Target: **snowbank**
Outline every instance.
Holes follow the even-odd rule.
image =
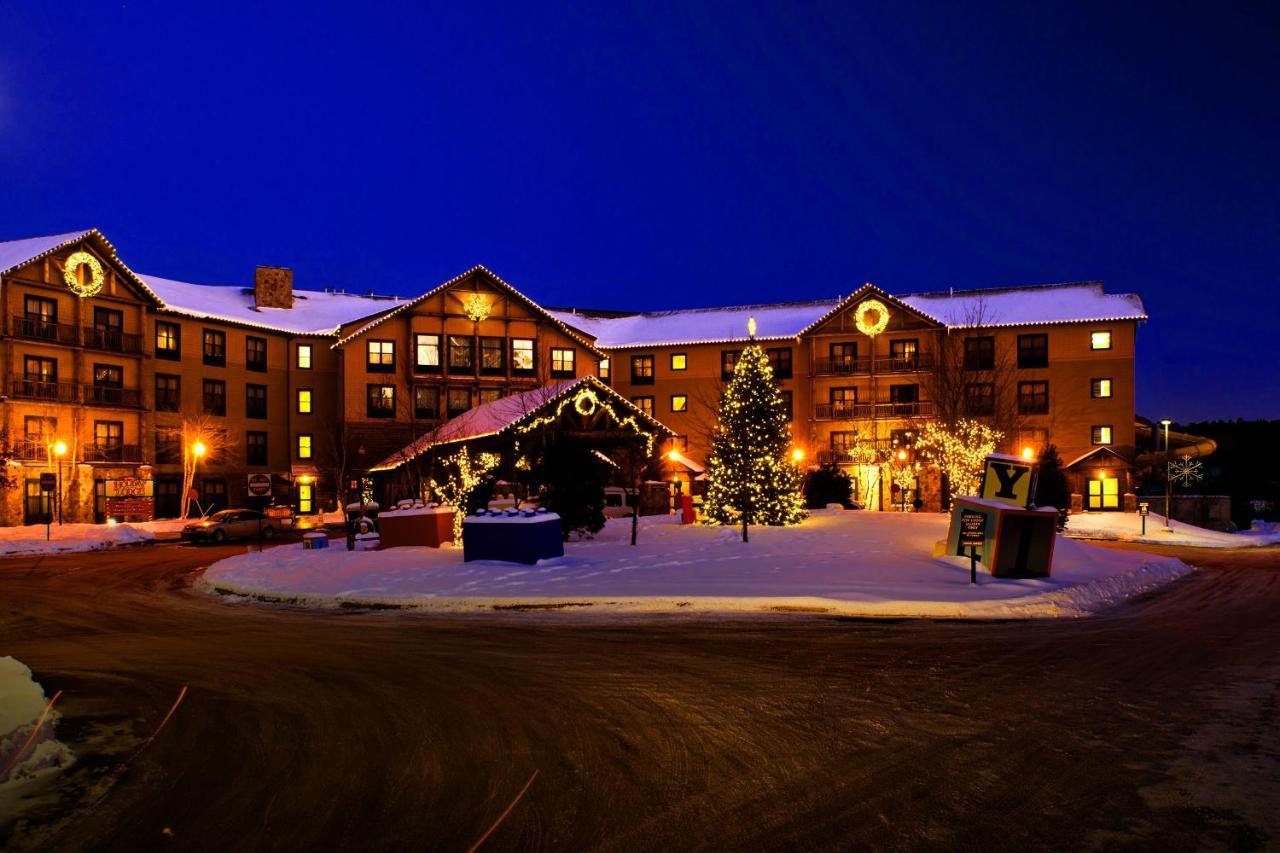
[[[643,518],[638,547],[628,546],[630,519],[611,519],[596,540],[566,543],[566,556],[531,566],[494,562],[463,563],[461,549],[403,548],[377,552],[305,551],[295,545],[236,556],[213,564],[197,583],[200,589],[314,606],[389,605],[440,610],[590,608],[629,611],[812,611],[856,615],[988,618],[1024,618],[1085,615],[1154,588],[1192,570],[1179,560],[1059,539],[1052,579],[1000,581],[981,571],[977,587],[970,585],[967,559],[931,557],[933,544],[945,535],[947,521],[944,515],[818,511],[797,528],[753,528],[747,545],[733,529],[678,525],[668,516]]]
[[[46,525],[32,525],[13,527],[0,527],[0,555],[37,554],[95,551],[127,545],[155,542],[156,532],[143,524],[77,524],[50,525],[51,540],[46,541]]]
[[[37,731],[36,726],[47,704],[43,689],[33,679],[29,668],[16,659],[0,656],[0,802],[27,782],[56,772],[73,760],[70,750],[54,738],[54,727],[59,716],[56,711],[50,711]]]
[[[1280,532],[1264,528],[1236,533],[1229,533],[1210,530],[1174,520],[1171,533],[1164,531],[1165,519],[1153,513],[1147,517],[1146,534],[1142,534],[1141,516],[1136,513],[1096,512],[1070,515],[1066,534],[1071,537],[1134,542],[1146,544],[1158,544],[1213,548],[1232,548],[1264,546],[1280,543]]]

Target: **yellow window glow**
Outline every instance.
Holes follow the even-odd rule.
[[[299,414],[308,414],[312,413],[312,393],[311,389],[298,389],[297,394],[297,410]]]
[[[308,344],[299,344],[296,351],[297,367],[300,369],[310,369],[312,366],[312,346]]]
[[[1108,330],[1106,331],[1095,331],[1091,333],[1091,349],[1096,350],[1108,350],[1112,348],[1112,332]]]
[[[687,357],[685,353],[671,354],[671,370],[676,371],[682,371],[687,369]]]
[[[671,408],[672,412],[683,412],[687,411],[687,395],[672,395],[671,400]]]
[[[299,459],[310,459],[312,456],[312,436],[303,434],[297,437],[297,454]]]

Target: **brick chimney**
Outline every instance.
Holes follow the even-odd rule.
[[[254,295],[256,308],[292,308],[293,303],[292,282],[292,269],[272,266],[257,266],[255,271]]]

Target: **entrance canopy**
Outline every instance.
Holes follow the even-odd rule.
[[[430,451],[460,449],[463,445],[492,450],[514,445],[522,436],[541,428],[556,428],[603,438],[611,434],[645,438],[652,450],[656,440],[673,436],[674,432],[656,419],[642,411],[594,376],[583,376],[497,399],[469,410],[416,440],[371,468],[372,473],[393,471]]]

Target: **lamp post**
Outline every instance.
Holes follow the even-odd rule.
[[[57,489],[56,499],[58,512],[58,522],[61,527],[63,521],[63,516],[62,473],[63,459],[66,455],[68,451],[68,447],[65,441],[57,440],[53,447],[53,452],[56,459]]]
[[[1171,521],[1171,503],[1172,489],[1170,455],[1170,449],[1169,428],[1171,424],[1171,419],[1162,419],[1160,423],[1164,427],[1165,449],[1166,473],[1166,524],[1164,528],[1166,532],[1172,532]]]
[[[207,453],[207,448],[203,441],[198,439],[193,442],[191,449],[192,460],[191,469],[191,491],[195,492],[195,476],[198,470],[198,466],[201,459]],[[197,507],[203,517],[203,510],[198,499],[196,499]],[[188,495],[183,498],[189,502],[191,498]],[[184,507],[184,518],[186,512]]]

